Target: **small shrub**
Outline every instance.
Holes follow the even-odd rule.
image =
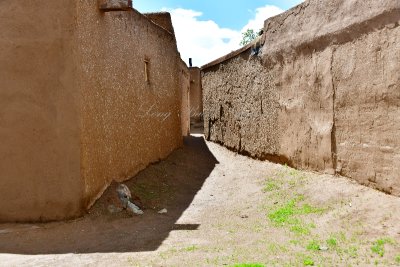
[[[320,249],[320,245],[318,241],[314,240],[312,241],[308,244],[306,248],[307,248],[307,250],[315,251],[319,251]]]
[[[240,45],[243,46],[244,46],[250,43],[255,39],[258,37],[253,29],[247,29],[246,31],[242,33],[242,40],[240,41]]]
[[[336,239],[332,237],[332,238],[327,239],[327,241],[326,241],[328,245],[328,246],[332,247],[336,247],[337,245],[337,241]]]
[[[394,244],[394,241],[388,238],[382,238],[384,239],[379,239],[375,241],[371,247],[371,251],[377,254],[382,257],[384,256],[385,250],[384,248],[385,244]]]
[[[304,267],[305,266],[314,266],[314,262],[311,257],[305,257],[303,260]]]

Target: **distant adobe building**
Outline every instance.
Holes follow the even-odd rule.
[[[112,180],[123,181],[133,176],[149,164],[165,157],[182,144],[182,134],[188,134],[189,114],[188,91],[190,78],[188,69],[179,56],[169,13],[162,13],[143,15],[133,9],[131,1],[63,0],[40,0],[32,1],[15,0],[0,2],[0,141],[0,221],[45,221],[72,218],[82,215],[104,191]]]
[[[190,107],[191,115],[190,113],[191,121],[192,123],[201,122],[203,119],[203,95],[201,81],[201,72],[200,68],[196,67],[191,67],[189,68],[190,74]]]

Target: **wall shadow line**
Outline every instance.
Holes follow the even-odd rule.
[[[200,224],[181,224],[176,222],[189,206],[218,162],[208,148],[203,137],[188,136],[184,140],[184,147],[173,152],[167,159],[150,166],[125,183],[135,195],[139,196],[145,207],[145,214],[141,216],[131,216],[125,211],[118,213],[109,213],[108,208],[114,199],[116,184],[112,185],[96,203],[87,215],[76,220],[65,222],[58,222],[39,224],[0,224],[0,253],[35,255],[47,254],[88,253],[114,253],[156,251],[172,231],[195,231],[199,228]],[[168,208],[168,214],[157,214],[163,208]]]

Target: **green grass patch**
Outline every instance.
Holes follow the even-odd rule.
[[[354,258],[358,257],[358,248],[355,246],[350,246],[346,251],[345,249],[345,253],[347,253],[350,257]]]
[[[324,210],[322,209],[313,207],[308,204],[304,204],[300,210],[300,213],[303,214],[322,213]]]
[[[282,226],[286,223],[288,223],[292,219],[295,214],[296,205],[296,201],[294,200],[290,200],[286,205],[282,207],[277,209],[269,214],[268,217],[271,221],[277,225]]]
[[[308,224],[300,220],[296,219],[292,221],[293,223],[290,227],[290,231],[296,234],[301,235],[307,235],[311,233],[311,229],[315,228],[315,225],[312,223]]]
[[[193,252],[199,249],[198,248],[198,247],[194,245],[191,246],[187,247],[184,249],[184,250],[188,252]]]
[[[277,208],[268,214],[268,217],[272,223],[276,226],[289,226],[290,231],[301,235],[305,235],[310,233],[311,228],[315,228],[315,224],[308,224],[299,219],[298,216],[311,214],[316,213],[322,213],[323,209],[313,207],[308,204],[299,205],[298,202],[303,201],[305,196],[298,196],[298,197],[289,201],[284,205]]]
[[[337,246],[338,243],[336,238],[332,237],[328,239],[327,238],[326,242],[328,246],[332,248]]]
[[[376,254],[377,254],[382,257],[384,256],[385,252],[385,244],[392,244],[396,243],[391,239],[387,238],[381,238],[383,239],[379,239],[373,242],[373,244],[371,247],[371,251]]]
[[[314,240],[313,240],[307,245],[306,249],[307,247],[307,250],[314,251],[319,251],[320,249],[320,245],[318,241]]]
[[[399,264],[400,266],[400,254],[396,256],[395,259],[396,264]]]
[[[307,225],[297,224],[295,225],[294,225],[290,227],[290,231],[296,234],[301,235],[307,235],[311,233],[310,228],[307,227]]]
[[[277,185],[275,181],[271,180],[268,180],[265,184],[263,190],[263,192],[271,192],[277,190],[279,190],[280,189],[278,185]]]
[[[312,258],[308,256],[306,256],[305,258],[304,256],[303,262],[304,266],[314,266],[314,262]]]

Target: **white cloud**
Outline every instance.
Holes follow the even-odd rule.
[[[257,33],[264,25],[264,21],[268,18],[275,16],[283,12],[285,10],[283,10],[278,7],[271,5],[267,5],[263,7],[261,7],[256,9],[255,17],[248,22],[242,29],[242,32],[248,29],[254,29]]]
[[[211,20],[206,21],[201,19],[202,13],[193,10],[183,9],[170,9],[164,8],[163,10],[171,13],[173,23],[179,49],[182,58],[186,63],[191,56],[194,66],[201,66],[214,60],[236,49],[240,48],[239,43],[241,39],[241,33],[249,28],[253,29],[257,31],[263,27],[265,19],[283,12],[279,7],[267,5],[256,9],[255,15],[243,28],[241,32],[226,28],[221,28],[218,24]]]

